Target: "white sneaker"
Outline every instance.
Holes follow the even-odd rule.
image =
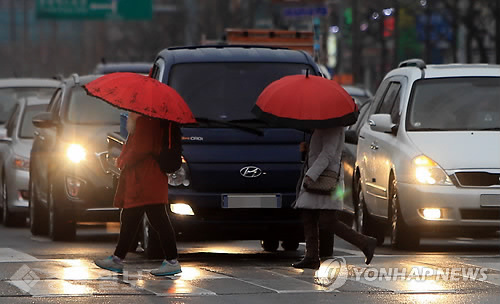
[[[181,267],[178,261],[176,260],[174,264],[167,262],[169,261],[164,260],[160,268],[152,270],[150,273],[156,276],[167,276],[177,274],[182,272]]]
[[[120,262],[113,258],[113,256],[110,256],[105,259],[97,260],[93,261],[96,265],[104,269],[119,273],[123,273],[123,263]]]

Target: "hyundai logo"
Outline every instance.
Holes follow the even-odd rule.
[[[240,173],[243,177],[248,178],[254,178],[259,177],[263,173],[261,169],[257,167],[253,166],[247,166],[240,169]]]

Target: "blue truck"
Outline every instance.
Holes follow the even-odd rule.
[[[302,225],[297,211],[290,207],[295,198],[295,189],[303,159],[299,146],[306,138],[306,133],[297,130],[280,128],[263,123],[253,116],[251,110],[262,90],[273,81],[288,75],[309,73],[315,75],[320,75],[317,65],[307,52],[268,47],[218,45],[169,48],[160,52],[154,61],[152,77],[172,87],[183,97],[196,117],[198,124],[183,126],[183,164],[180,170],[169,175],[169,202],[168,211],[178,238],[188,240],[227,239],[239,240],[248,239],[260,240],[264,250],[271,251],[277,250],[280,244],[284,250],[296,250],[303,239]],[[113,164],[127,136],[122,133],[108,134],[109,149],[108,156],[110,170],[116,178],[120,174]],[[159,255],[160,249],[145,217],[140,240],[147,256]]]

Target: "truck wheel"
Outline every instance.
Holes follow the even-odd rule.
[[[30,228],[32,235],[47,235],[48,231],[48,216],[46,208],[43,207],[38,199],[36,192],[34,180],[32,179],[30,180],[29,189],[30,196],[29,200],[30,222]]]
[[[261,240],[261,247],[262,247],[264,251],[271,252],[276,252],[279,246],[279,240],[277,239],[263,239],[265,240]]]
[[[142,233],[142,245],[146,258],[151,259],[160,259],[164,258],[164,254],[161,246],[159,238],[156,232],[150,225],[146,215],[143,216]]]
[[[395,181],[393,181],[390,193],[391,205],[390,219],[391,225],[391,244],[393,248],[410,250],[415,249],[419,246],[420,237],[418,231],[411,231],[404,221],[401,211],[400,207],[398,194],[395,185]]]
[[[58,208],[57,203],[57,197],[55,197],[55,186],[50,182],[49,189],[48,197],[49,205],[49,237],[54,241],[73,241],[76,236],[76,224],[73,220],[69,215]]]
[[[295,251],[298,249],[299,245],[299,241],[295,240],[284,240],[283,242],[282,240],[281,247],[286,251]]]
[[[331,232],[326,229],[321,229],[320,227],[319,232],[319,251],[320,257],[331,257],[333,256],[334,246],[334,233]]]

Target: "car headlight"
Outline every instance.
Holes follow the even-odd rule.
[[[422,184],[433,185],[454,185],[449,177],[439,165],[435,161],[424,155],[422,155],[417,157],[413,160],[413,164],[415,168],[415,177],[418,182]]]
[[[173,173],[167,174],[168,180],[168,184],[171,186],[177,187],[182,185],[186,187],[190,186],[190,181],[189,170],[186,162],[184,158],[182,158],[182,163],[181,167],[177,171]]]
[[[15,155],[13,160],[15,168],[21,170],[29,171],[30,164],[30,160],[26,158],[16,155]]]
[[[81,161],[86,159],[86,151],[84,147],[78,144],[71,144],[67,147],[66,151],[66,155],[69,160],[74,163],[80,163]]]

